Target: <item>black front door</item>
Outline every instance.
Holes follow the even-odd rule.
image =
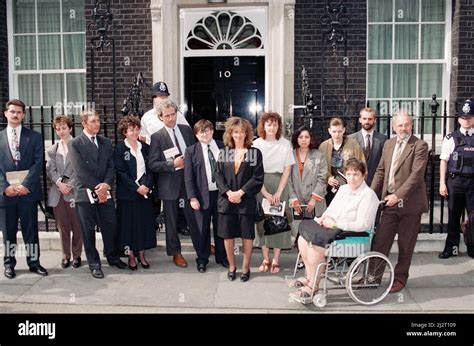
[[[216,127],[215,138],[221,138],[224,130],[223,125],[229,116],[237,116],[248,119],[255,129],[257,122],[257,114],[263,110],[265,99],[264,81],[265,77],[265,62],[264,57],[193,57],[185,58],[184,64],[185,82],[185,102],[187,106],[186,117],[191,125],[201,119],[209,119]]]

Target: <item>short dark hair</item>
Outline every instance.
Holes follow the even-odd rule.
[[[206,119],[201,119],[197,122],[196,122],[193,128],[195,134],[196,134],[203,130],[208,129],[214,130],[214,126],[213,126],[212,122]]]
[[[257,126],[257,132],[258,136],[266,140],[265,124],[267,121],[276,122],[278,123],[278,129],[275,137],[276,137],[277,141],[281,137],[282,133],[282,121],[281,117],[278,113],[274,112],[265,112],[259,120]]]
[[[118,125],[118,131],[124,138],[126,137],[126,133],[129,127],[135,128],[136,127],[141,128],[141,123],[139,118],[135,116],[129,115],[123,117],[120,121]]]
[[[291,141],[294,149],[296,149],[300,147],[298,143],[298,138],[303,131],[307,131],[309,133],[310,137],[310,142],[309,149],[314,149],[318,148],[317,138],[316,137],[307,126],[302,126],[299,128],[293,133]]]
[[[351,157],[345,162],[344,169],[346,173],[349,169],[351,169],[355,171],[359,171],[364,175],[366,174],[366,170],[367,170],[366,164],[362,161],[354,157]]]
[[[11,104],[12,105],[22,107],[22,110],[24,114],[25,112],[26,107],[25,105],[21,100],[15,99],[11,99],[13,100],[9,100],[6,104],[5,110],[7,110]]]
[[[55,117],[53,121],[53,126],[55,129],[57,125],[66,124],[70,130],[73,126],[73,123],[71,119],[65,115],[59,115]]]

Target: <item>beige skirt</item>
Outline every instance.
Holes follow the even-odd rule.
[[[290,249],[292,247],[291,236],[291,231],[284,232],[269,236],[264,236],[263,221],[256,224],[256,230],[257,230],[253,244],[256,247],[260,247],[264,246],[270,248]],[[275,193],[278,187],[282,174],[280,173],[265,173],[264,178],[264,185],[267,191],[271,194]],[[280,200],[286,202],[285,213],[289,222],[293,222],[292,214],[288,205],[289,194],[287,185],[283,191]],[[261,202],[264,196],[260,193],[257,196],[257,200]]]

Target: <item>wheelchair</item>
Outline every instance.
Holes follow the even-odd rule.
[[[382,203],[378,210],[375,226],[365,232],[343,232],[326,248],[326,262],[318,265],[315,277],[320,277],[319,288],[315,293],[316,280],[309,284],[313,293],[308,297],[302,297],[290,296],[290,300],[306,304],[312,303],[317,307],[322,308],[326,306],[328,291],[334,289],[345,289],[352,300],[357,303],[367,306],[377,304],[385,298],[391,289],[394,279],[394,269],[389,259],[384,255],[378,252],[370,251],[372,241],[383,207]],[[291,282],[295,281],[298,269],[298,264],[301,256],[299,252],[292,276],[285,276],[285,281],[290,288]]]

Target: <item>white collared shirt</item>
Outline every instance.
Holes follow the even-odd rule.
[[[364,144],[364,148],[361,149],[363,149],[367,147],[367,135],[369,135],[371,145],[371,149],[373,146],[373,142],[374,132],[373,128],[371,132],[366,131],[363,127],[361,130],[362,137],[363,135]]]
[[[64,165],[66,161],[66,157],[68,153],[67,142],[66,142],[61,139],[60,139],[58,143],[57,153],[62,155],[63,159],[63,160]],[[67,139],[68,142],[72,137],[70,135]]]
[[[349,185],[342,185],[339,189],[331,203],[322,216],[330,216],[336,223],[337,228],[346,231],[361,232],[370,230],[373,227],[379,203],[377,196],[373,190],[363,181],[357,190],[353,191],[352,190]]]
[[[13,146],[12,140],[13,136],[13,131],[12,133],[13,128],[8,125],[7,128],[7,136],[10,150],[13,158],[15,158],[15,152]],[[15,128],[18,140],[18,145],[20,145],[21,141],[21,137],[22,125],[19,125],[19,126]]]
[[[179,144],[179,148],[182,154],[184,155],[186,147],[187,147],[184,139],[181,133],[177,124],[176,124],[174,128],[169,128],[165,126],[166,129],[172,141],[177,148]],[[174,132],[175,132],[178,143],[175,143],[175,141]]]
[[[95,139],[94,143],[98,148],[98,140],[97,138],[98,134],[91,134],[93,135],[89,134],[86,130],[83,130],[83,132],[88,138],[92,143],[92,137],[96,138]]]
[[[138,140],[137,143],[137,151],[134,150],[127,139],[125,139],[124,142],[125,146],[129,148],[130,149],[130,153],[135,157],[137,163],[136,167],[137,179],[136,184],[139,186],[138,180],[145,174],[146,174],[146,167],[143,155],[141,151],[142,147],[142,145]]]
[[[216,191],[218,190],[216,182],[212,182],[212,175],[208,151],[208,144],[207,144],[200,142],[202,148],[205,166],[208,185],[209,192],[210,191]],[[213,138],[209,144],[215,160],[217,164],[217,162],[219,155],[220,151],[214,139]]]
[[[450,155],[454,150],[455,148],[455,144],[452,135],[449,139],[445,137],[443,141],[441,150],[440,159],[445,161],[449,161]],[[471,129],[467,130],[470,136],[474,136],[474,128],[469,128]],[[459,129],[455,131],[458,131],[464,135],[466,130],[462,128]]]

